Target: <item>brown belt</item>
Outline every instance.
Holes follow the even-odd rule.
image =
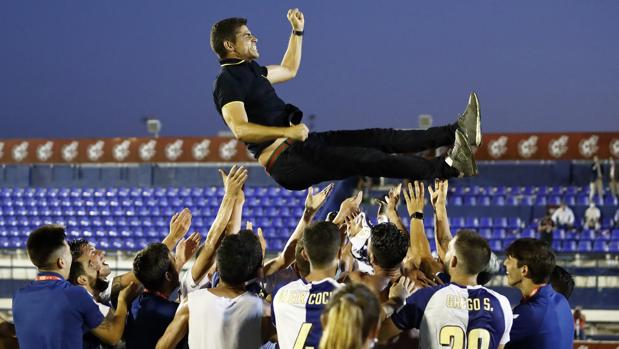
[[[275,149],[269,157],[265,166],[265,170],[269,173],[271,172],[272,168],[279,157],[279,156],[295,142],[288,139],[287,139],[283,142],[277,147]]]

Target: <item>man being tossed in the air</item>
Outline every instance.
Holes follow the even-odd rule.
[[[272,85],[290,80],[296,76],[300,65],[304,25],[304,16],[298,9],[288,10],[288,19],[292,26],[292,31],[286,52],[280,65],[260,66],[255,60],[260,56],[256,47],[257,39],[249,30],[246,18],[229,18],[218,22],[212,27],[210,40],[212,49],[220,59],[221,71],[215,82],[213,95],[216,108],[237,139],[244,142],[257,160],[278,183],[287,189],[300,190],[321,182],[361,175],[375,177],[426,179],[477,175],[477,169],[470,146],[479,146],[481,142],[480,115],[477,97],[473,92],[466,110],[454,124],[422,130],[371,129],[350,131],[312,132],[301,122],[303,113],[297,107],[286,103],[278,97]],[[408,154],[443,146],[453,146],[448,158],[436,158],[429,160]]]

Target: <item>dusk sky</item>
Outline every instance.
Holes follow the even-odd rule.
[[[416,127],[418,114],[433,114],[436,124],[451,122],[464,109],[469,91],[478,91],[485,132],[619,131],[619,0],[431,1],[272,1],[136,0],[132,1],[4,0],[0,4],[0,138],[47,138],[141,136],[147,135],[141,118],[154,114],[163,121],[163,136],[213,135],[226,128],[212,103],[212,83],[220,69],[208,41],[210,26],[219,19],[234,16],[248,17],[250,30],[258,36],[259,62],[264,65],[280,62],[291,30],[285,16],[287,8],[300,7],[306,19],[302,65],[296,80],[275,87],[282,98],[300,107],[306,115],[315,114],[314,130],[378,127]]]

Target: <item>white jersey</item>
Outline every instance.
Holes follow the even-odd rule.
[[[408,298],[405,306],[391,317],[395,325],[402,330],[413,328],[420,328],[420,348],[438,349],[447,348],[468,348],[467,343],[479,343],[473,348],[495,349],[500,345],[506,344],[510,339],[509,335],[513,321],[512,309],[506,297],[482,286],[470,286],[464,287],[452,283],[440,286],[421,289]]]
[[[236,349],[240,348],[257,349],[261,347],[262,343],[261,329],[263,314],[263,300],[247,291],[233,299],[229,298],[216,296],[207,289],[192,291],[188,296],[189,316],[189,325],[188,342],[190,348],[209,349]]]
[[[272,309],[272,318],[277,330],[280,349],[287,349],[313,347],[317,349],[322,333],[322,326],[319,318],[324,308],[329,302],[332,292],[343,285],[331,278],[328,278],[317,282],[308,282],[302,279],[291,282],[276,290],[273,297]]]

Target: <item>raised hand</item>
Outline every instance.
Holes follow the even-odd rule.
[[[338,225],[345,223],[346,218],[349,218],[357,215],[360,211],[359,207],[361,203],[362,199],[362,192],[359,192],[354,196],[346,199],[341,203],[339,211],[333,222]]]
[[[385,202],[387,205],[387,209],[397,211],[398,206],[400,201],[400,196],[402,184],[401,183],[396,186],[390,189],[388,193],[385,197]]]
[[[294,30],[299,31],[303,31],[304,29],[304,16],[302,12],[297,8],[293,9],[289,9],[287,13],[287,17],[289,22],[290,22],[293,29]]]
[[[119,302],[123,302],[128,306],[133,300],[139,294],[141,290],[141,286],[136,283],[132,281],[126,287],[121,290],[118,296],[118,300]]]
[[[407,209],[409,216],[416,212],[420,212],[423,213],[424,203],[424,184],[418,181],[414,181],[414,190],[413,185],[409,182],[407,186],[407,190],[404,191],[404,197],[407,205]]]
[[[308,188],[307,196],[305,202],[305,209],[306,213],[313,215],[320,209],[333,189],[334,185],[335,184],[331,183],[322,190],[316,194],[313,194],[313,187]]]
[[[261,247],[263,259],[265,257],[266,253],[267,243],[262,230],[259,226],[256,231]],[[253,231],[253,226],[252,222],[248,221],[246,223],[246,230],[250,230]]]
[[[248,177],[247,169],[242,166],[237,168],[234,164],[227,175],[223,170],[219,169],[219,171],[223,181],[226,194],[228,195],[237,196],[242,189]]]
[[[415,286],[415,282],[409,278],[403,276],[399,278],[398,282],[392,285],[389,290],[389,299],[396,301],[402,305],[406,300],[413,292]]]
[[[170,221],[170,225],[169,236],[173,239],[174,243],[183,237],[188,231],[191,225],[192,217],[191,211],[187,207],[180,212],[175,214]]]
[[[436,179],[434,186],[434,191],[431,186],[428,186],[428,192],[429,190],[431,200],[430,201],[434,210],[438,210],[436,209],[446,207],[446,201],[448,190],[448,180],[440,180]]]
[[[185,263],[192,257],[197,250],[200,244],[202,237],[198,232],[195,232],[186,238],[180,241],[176,248],[175,253],[176,264],[179,270],[180,270]]]

